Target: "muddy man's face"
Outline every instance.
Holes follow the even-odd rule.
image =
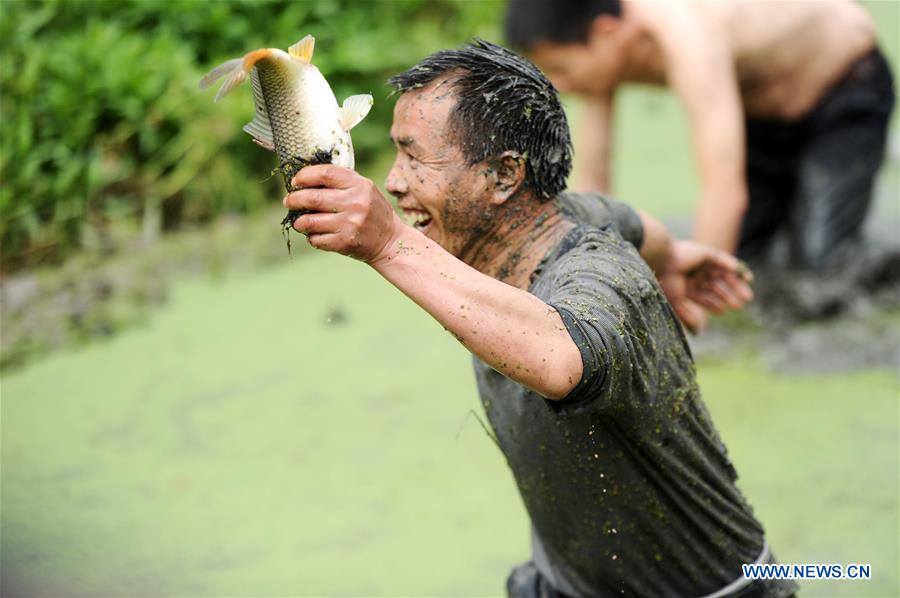
[[[463,257],[467,249],[493,227],[494,206],[491,202],[491,178],[486,164],[468,165],[460,149],[449,137],[448,118],[456,102],[452,85],[445,79],[424,88],[405,92],[395,106],[391,137],[397,152],[395,160],[385,182],[386,189],[395,196],[407,222],[457,257]]]

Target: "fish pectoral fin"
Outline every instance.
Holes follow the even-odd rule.
[[[314,50],[315,40],[313,36],[308,34],[295,44],[289,47],[288,51],[289,55],[308,64],[311,63]]]
[[[255,67],[251,71],[250,78],[255,108],[255,114],[253,120],[244,126],[243,130],[252,136],[255,142],[261,146],[272,151],[275,151],[274,141],[274,137],[258,73]]]
[[[219,79],[227,75],[225,80],[216,95],[214,101],[217,102],[225,95],[240,84],[246,77],[246,73],[243,68],[243,59],[237,58],[228,61],[220,65],[211,71],[202,78],[199,83],[200,90],[204,90],[208,88]]]
[[[241,128],[250,135],[257,144],[271,151],[275,151],[274,139],[271,130],[267,122],[262,122],[256,117]]]
[[[258,139],[254,137],[251,139],[258,145],[270,151],[275,152],[275,148],[273,143],[268,142],[264,140]],[[246,125],[244,128],[245,132],[247,130]]]
[[[342,127],[345,131],[348,131],[358,124],[369,112],[374,102],[373,97],[369,94],[352,95],[345,99],[343,105],[339,110],[339,120]]]

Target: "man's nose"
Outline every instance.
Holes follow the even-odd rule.
[[[397,198],[407,193],[408,187],[401,168],[398,164],[398,161],[395,161],[385,180],[385,189]]]

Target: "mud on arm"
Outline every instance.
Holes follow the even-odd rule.
[[[429,313],[474,354],[497,371],[549,399],[563,399],[578,384],[582,376],[582,357],[556,310],[529,293],[494,279],[472,268],[417,231],[401,223],[385,252],[370,263],[373,268]]]

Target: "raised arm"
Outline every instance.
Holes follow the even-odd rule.
[[[647,12],[665,55],[668,81],[685,106],[691,127],[696,159],[701,185],[701,192],[696,212],[694,240],[733,253],[737,246],[742,218],[748,201],[745,170],[745,134],[742,109],[731,50],[724,35],[718,28],[700,22],[689,3],[655,3]]]
[[[581,122],[576,139],[575,157],[577,177],[575,189],[579,191],[592,191],[609,192],[611,187],[610,160],[612,140],[612,116],[613,96],[609,95],[601,97],[586,97],[582,98]]]
[[[313,247],[350,256],[367,263],[430,314],[473,353],[499,372],[550,399],[563,399],[580,381],[583,369],[581,355],[557,312],[535,296],[485,275],[465,264],[419,232],[403,223],[372,182],[351,170],[328,165],[303,168],[294,179],[294,185],[303,189],[286,196],[285,205],[290,209],[315,211],[297,218],[294,227],[307,235]]]

